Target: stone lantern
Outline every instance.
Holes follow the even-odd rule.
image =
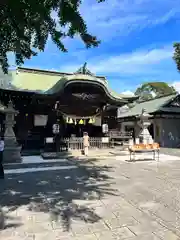
[[[149,132],[148,127],[149,127],[151,123],[150,119],[151,115],[147,113],[145,109],[142,109],[142,114],[141,112],[139,124],[141,128],[139,135],[140,142],[145,144],[152,143],[153,141],[152,137]]]
[[[21,146],[19,146],[16,140],[16,137],[13,129],[15,122],[14,117],[19,113],[13,107],[13,105],[11,101],[8,104],[7,108],[4,110],[5,116],[5,127],[4,140],[5,144],[3,156],[3,162],[6,163],[14,163],[21,162]]]

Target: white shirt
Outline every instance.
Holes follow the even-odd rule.
[[[0,152],[4,150],[4,141],[2,140],[0,140]]]

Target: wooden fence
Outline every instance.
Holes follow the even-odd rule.
[[[109,138],[105,137],[104,138],[98,137],[90,137],[89,140],[90,145],[89,147],[90,149],[97,148],[108,148],[113,147],[113,142],[111,142]],[[75,137],[71,138],[64,138],[63,141],[67,144],[68,148],[68,149],[75,150],[83,150],[83,138],[79,137]]]
[[[132,138],[133,133],[131,132],[123,132],[116,130],[112,130],[110,131],[109,132],[109,137],[112,138],[129,139]]]

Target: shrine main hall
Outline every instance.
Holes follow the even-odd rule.
[[[22,146],[22,151],[33,150],[43,150],[46,138],[52,138],[57,132],[60,138],[77,137],[82,137],[84,131],[88,132],[90,137],[104,137],[102,129],[103,124],[108,125],[108,130],[118,128],[117,115],[117,108],[134,101],[135,97],[114,93],[109,87],[107,79],[103,76],[96,76],[88,70],[85,64],[74,73],[67,73],[20,67],[13,71],[10,71],[8,75],[1,74],[0,89],[0,99],[1,103],[0,110],[0,115],[1,133],[6,132],[5,120],[6,112],[9,102],[16,112],[13,128],[17,142]]]

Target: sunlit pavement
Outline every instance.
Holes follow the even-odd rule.
[[[180,238],[180,196],[179,192],[180,186],[180,157],[161,154],[159,161],[151,161],[151,156],[141,156],[137,157],[135,162],[129,162],[129,155],[119,156],[117,153],[111,156],[99,158],[91,157],[84,159],[75,158],[70,161],[63,159],[61,161],[57,160],[44,161],[37,157],[25,158],[23,164],[14,164],[5,166],[5,180],[0,180],[0,203],[4,211],[5,217],[5,229],[0,231],[0,239],[5,240],[24,239],[28,240],[35,239],[49,240],[54,239],[66,240],[71,239],[80,240],[101,239],[105,240],[118,239],[140,240],[171,239],[175,240]],[[145,161],[145,157],[150,158]]]

